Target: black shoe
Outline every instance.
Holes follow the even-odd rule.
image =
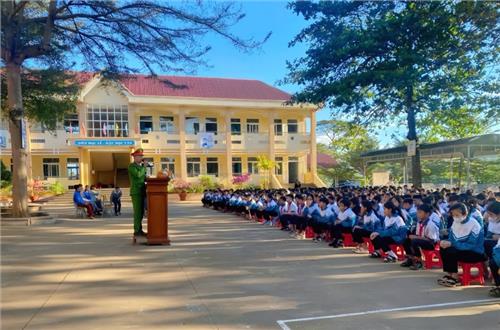
[[[339,240],[335,239],[328,245],[331,247],[336,247],[338,243],[338,241]]]
[[[134,236],[145,236],[147,235],[144,231],[140,230],[142,231],[136,232],[135,231]]]
[[[413,265],[413,261],[409,258],[408,257],[405,261],[400,264],[401,267],[411,267]]]
[[[418,270],[423,269],[423,264],[420,262],[416,262],[416,263],[409,267],[409,269],[414,270]]]

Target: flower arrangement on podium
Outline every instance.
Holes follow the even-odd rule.
[[[191,186],[191,184],[190,183],[180,179],[174,179],[173,182],[174,189],[179,195],[179,197],[181,201],[185,201],[187,196],[187,191]]]

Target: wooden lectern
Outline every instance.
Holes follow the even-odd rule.
[[[147,178],[147,210],[148,208],[147,216],[147,245],[170,245],[170,242],[168,234],[168,198],[167,185],[171,178],[165,177],[160,178]]]

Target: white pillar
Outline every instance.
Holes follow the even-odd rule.
[[[186,146],[185,139],[186,141],[185,126],[185,113],[184,109],[179,109],[178,114],[179,129],[180,149],[180,164],[179,162],[180,170],[180,176],[181,180],[187,180],[187,165],[186,150]]]
[[[316,174],[317,174],[317,152],[316,131],[316,117],[315,110],[311,110],[311,122],[310,143],[310,169],[311,173]]]

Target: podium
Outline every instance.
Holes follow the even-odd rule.
[[[168,198],[167,185],[171,178],[166,177],[162,178],[148,178],[146,186],[147,200],[147,245],[170,245],[170,242],[168,234]]]

